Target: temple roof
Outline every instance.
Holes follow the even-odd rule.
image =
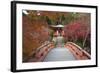
[[[60,24],[58,25],[51,25],[51,27],[56,27],[61,28],[65,27],[64,26]]]

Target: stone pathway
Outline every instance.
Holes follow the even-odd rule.
[[[52,49],[47,55],[44,60],[44,62],[55,61],[66,61],[75,60],[75,58],[72,54],[67,48],[62,47],[59,47]]]

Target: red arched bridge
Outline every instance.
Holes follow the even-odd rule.
[[[90,54],[89,54],[84,50],[80,47],[74,43],[72,42],[68,42],[62,47],[57,46],[59,47],[55,47],[55,44],[53,42],[49,42],[39,47],[35,53],[34,52],[33,56],[32,56],[26,61],[29,62],[41,62],[56,61],[61,61],[76,60],[86,60],[91,58]]]

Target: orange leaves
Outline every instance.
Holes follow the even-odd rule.
[[[33,52],[35,52],[38,47],[42,45],[42,43],[46,41],[47,39],[48,41],[49,36],[48,32],[49,34],[49,32],[47,23],[43,21],[39,21],[35,20],[31,21],[27,16],[23,16],[23,56],[24,58],[28,58]]]

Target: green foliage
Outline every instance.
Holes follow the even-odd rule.
[[[54,31],[52,30],[49,31],[50,35],[50,41],[52,41],[53,37],[53,35]]]
[[[51,19],[50,21],[49,17],[46,16],[46,20],[48,24],[51,24]]]
[[[65,16],[63,14],[61,18],[62,21],[65,20]]]
[[[62,20],[63,23],[61,24],[68,24],[73,21],[77,19],[79,15],[78,13],[70,13],[66,16],[64,16],[62,15],[63,22]]]
[[[83,41],[82,40],[78,40],[73,43],[75,43],[81,47],[82,49],[83,47]]]
[[[46,17],[44,16],[40,16],[40,20],[46,20]]]

